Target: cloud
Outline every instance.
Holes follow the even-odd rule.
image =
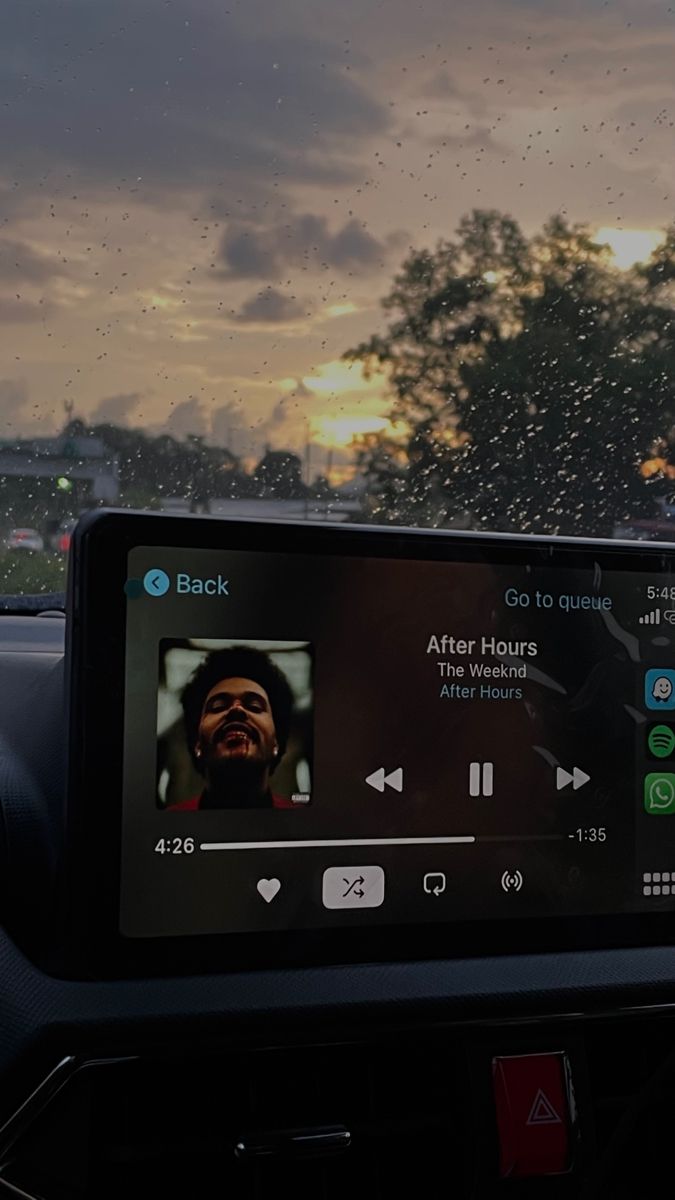
[[[334,182],[356,177],[355,149],[360,139],[385,130],[389,117],[386,107],[345,70],[341,47],[307,31],[308,23],[288,21],[266,31],[251,12],[232,12],[211,0],[194,0],[188,10],[163,0],[118,0],[109,6],[95,0],[67,0],[42,7],[38,19],[24,0],[5,0],[0,55],[1,96],[12,133],[0,145],[4,168],[19,173],[24,184],[31,177],[36,187],[46,171],[84,169],[77,186],[126,181],[139,191],[167,186],[180,192],[242,175]]]
[[[459,99],[463,95],[446,70],[439,68],[435,73],[420,83],[417,89],[420,96],[424,97],[442,99]]]
[[[242,406],[241,402],[230,401],[217,407],[211,411],[210,441],[215,445],[229,449],[236,455],[241,449],[240,434],[242,430]]]
[[[266,421],[260,423],[259,428],[260,432],[264,431],[265,435],[272,435],[277,431],[283,428],[288,424],[290,415],[288,397],[281,397],[274,406]]]
[[[142,392],[132,392],[110,395],[101,399],[92,412],[91,423],[103,423],[108,422],[116,424],[125,423],[130,414],[136,409],[142,398]]]
[[[452,129],[429,139],[429,144],[439,149],[449,148],[454,150],[469,149],[494,149],[508,155],[512,152],[495,137],[493,128],[487,124],[478,122],[465,123],[462,130]]]
[[[54,310],[54,302],[47,298],[24,293],[24,287],[32,288],[44,284],[54,277],[64,273],[62,264],[55,257],[32,247],[27,242],[0,236],[0,283],[7,285],[13,290],[0,295],[0,321],[6,324],[30,324],[45,320]]]
[[[382,265],[388,249],[387,244],[376,239],[358,220],[351,219],[332,233],[326,217],[301,212],[287,221],[265,227],[246,223],[233,223],[223,237],[218,254],[225,276],[232,278],[278,278],[289,267],[334,269],[361,273]]]
[[[63,274],[63,266],[55,257],[36,250],[23,241],[0,237],[0,279],[26,283],[41,283],[57,275]]]
[[[39,322],[44,320],[53,312],[53,306],[42,300],[35,302],[23,298],[18,294],[12,297],[0,296],[0,323],[9,324],[27,324]]]
[[[44,197],[40,195],[39,191],[32,192],[23,187],[19,180],[14,180],[11,184],[0,181],[0,225],[4,225],[17,218],[22,220],[41,215],[44,207]]]
[[[159,431],[180,439],[190,435],[206,436],[209,431],[208,423],[202,403],[195,397],[191,397],[176,404],[162,425]]]
[[[313,393],[300,380],[293,390],[278,397],[266,414],[255,420],[251,409],[243,402],[230,401],[212,410],[209,442],[216,446],[226,448],[239,458],[250,463],[259,459],[267,448],[280,449],[293,449],[301,452],[305,444],[308,430],[307,419],[307,405],[298,403],[299,398],[304,401],[313,397]]]
[[[34,436],[53,435],[62,420],[62,414],[47,410],[44,405],[30,400],[28,384],[25,380],[5,378],[0,380],[0,425],[6,438],[16,439]]]
[[[293,386],[285,398],[290,397],[297,400],[298,399],[310,400],[314,398],[315,394],[313,390],[304,383],[303,379],[300,378],[295,381]]]
[[[302,302],[295,297],[287,295],[272,287],[267,287],[244,302],[237,316],[238,320],[245,323],[282,324],[310,316],[313,306],[311,302]]]
[[[287,383],[292,386],[277,397],[271,408],[254,423],[249,421],[246,429],[241,431],[237,444],[245,454],[260,455],[268,446],[274,449],[301,448],[305,445],[309,430],[308,421],[316,397],[314,392],[300,379],[293,382],[289,379]]]
[[[28,401],[27,387],[24,381],[8,379],[0,379],[0,421],[4,430],[15,432],[25,426],[28,415],[26,408]]]
[[[253,432],[255,440],[260,448],[282,449],[304,443],[306,432],[305,414],[294,395],[280,396],[266,417],[257,423]]]

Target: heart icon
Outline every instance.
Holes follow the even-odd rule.
[[[257,883],[257,890],[261,897],[269,904],[279,892],[281,887],[281,883],[279,879],[275,878],[270,879],[262,878]]]

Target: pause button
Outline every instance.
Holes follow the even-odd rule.
[[[494,764],[491,762],[471,762],[469,769],[469,792],[470,796],[475,797],[482,796],[489,797],[493,795]]]

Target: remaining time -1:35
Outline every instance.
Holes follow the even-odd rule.
[[[573,839],[580,843],[599,843],[607,841],[607,831],[606,827],[581,827],[567,834],[569,839]]]

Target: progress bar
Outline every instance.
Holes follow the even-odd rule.
[[[452,844],[470,844],[476,841],[475,835],[462,836],[403,838],[379,838],[293,841],[216,842],[200,844],[200,850],[204,851],[227,850],[284,849],[322,848],[361,846],[429,845]]]

